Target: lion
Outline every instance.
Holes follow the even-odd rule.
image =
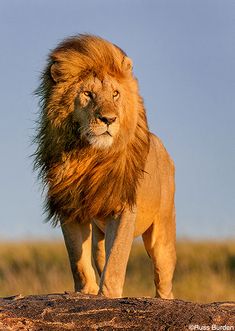
[[[143,101],[139,93],[138,83],[133,73],[131,59],[117,46],[97,36],[81,34],[64,40],[50,53],[47,65],[41,77],[41,83],[36,93],[40,98],[40,112],[36,137],[35,168],[39,170],[39,176],[47,189],[45,207],[47,218],[54,226],[60,224],[68,253],[76,291],[88,294],[98,294],[113,298],[122,296],[127,264],[133,239],[141,235],[147,252],[152,260],[154,268],[154,278],[157,297],[169,299],[173,298],[172,281],[176,260],[175,245],[174,164],[159,138],[149,131]],[[92,254],[100,279],[98,286],[92,261]]]

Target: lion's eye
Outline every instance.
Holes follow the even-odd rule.
[[[117,98],[119,95],[119,91],[115,90],[113,93],[113,98]]]
[[[92,98],[92,92],[90,91],[84,91],[83,94],[88,97],[91,98]]]

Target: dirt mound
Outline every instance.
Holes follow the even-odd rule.
[[[20,296],[9,297],[0,299],[0,331],[17,330],[26,331],[73,330],[181,330],[235,330],[235,302],[220,302],[208,304],[200,304],[178,300],[168,300],[145,298],[132,298],[110,299],[99,296],[84,295],[75,293],[67,293],[63,294],[54,294],[31,296],[24,297]]]

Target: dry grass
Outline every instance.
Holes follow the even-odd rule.
[[[63,242],[26,242],[22,243],[5,243],[0,245],[0,296],[5,296],[17,294],[28,294],[51,293],[67,291],[72,291],[72,278],[69,267],[66,251]],[[194,301],[205,302],[235,300],[235,242],[201,242],[181,241],[177,243],[178,259],[174,282],[174,292],[176,297],[181,299]],[[154,296],[154,291],[151,262],[143,248],[142,243],[136,242],[132,250],[127,272],[124,294],[126,296]]]

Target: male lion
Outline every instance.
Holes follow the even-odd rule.
[[[127,264],[133,238],[142,234],[146,250],[153,261],[156,287],[156,296],[163,298],[173,298],[172,289],[172,279],[176,261],[175,246],[174,177],[174,165],[160,140],[149,132],[143,102],[139,94],[137,81],[132,72],[132,62],[120,48],[98,37],[89,35],[79,35],[67,39],[51,52],[47,66],[43,74],[37,93],[40,97],[41,112],[36,140],[38,145],[35,155],[35,167],[40,169],[40,175],[48,189],[45,209],[54,225],[60,222],[68,252],[76,290],[85,293],[101,294],[110,297],[121,297]],[[94,261],[100,276],[100,283],[98,287],[91,259],[91,246],[93,253]]]

